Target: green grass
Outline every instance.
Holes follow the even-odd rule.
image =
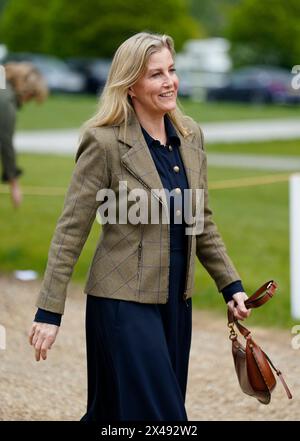
[[[277,141],[271,141],[257,142],[229,144],[206,144],[206,151],[213,153],[230,153],[258,155],[273,155],[296,156],[300,156],[300,140],[279,140]]]
[[[42,276],[46,263],[48,250],[57,219],[63,207],[64,193],[60,196],[52,196],[24,195],[24,201],[20,209],[16,210],[11,206],[8,196],[1,195],[0,202],[1,222],[0,220],[1,236],[0,263],[1,271],[11,271],[15,269],[34,269]],[[67,156],[20,154],[19,159],[19,164],[25,171],[21,181],[23,187],[57,187],[66,189],[69,183],[74,164],[73,158]],[[88,245],[81,256],[80,263],[74,271],[74,280],[83,281],[88,268],[89,260],[92,254],[92,249],[100,230],[100,225],[95,223],[91,232]]]
[[[46,102],[42,104],[31,102],[23,106],[18,116],[17,127],[18,130],[31,130],[54,129],[79,128],[84,121],[92,116],[96,112],[97,104],[97,99],[95,96],[83,95],[62,95],[51,95]]]
[[[289,105],[285,106],[269,104],[269,105],[258,104],[236,103],[231,102],[225,103],[206,102],[202,103],[184,99],[180,100],[185,112],[199,122],[218,122],[234,120],[262,119],[291,118],[298,118],[300,114],[300,105]]]
[[[264,307],[254,311],[248,323],[255,323],[267,326],[271,325],[283,327],[291,326],[293,322],[290,318],[289,293],[289,249],[288,226],[288,186],[287,181],[275,184],[210,191],[210,204],[214,212],[214,219],[222,235],[228,251],[242,278],[246,292],[250,294],[266,281],[274,278],[279,284],[279,295]],[[42,276],[46,264],[48,250],[53,232],[64,201],[64,196],[35,196],[25,195],[23,204],[19,210],[14,210],[10,203],[9,196],[2,194],[0,198],[0,224],[1,236],[0,263],[1,271],[10,272],[16,269],[34,269]],[[20,154],[18,163],[26,170],[21,182],[24,188],[28,186],[60,187],[66,188],[69,182],[74,163],[71,157],[44,155]],[[213,281],[198,261],[196,265],[194,306],[204,308],[212,308],[225,315],[225,303],[221,295],[217,291]],[[95,222],[75,270],[72,280],[83,283],[100,233],[100,225]],[[251,176],[262,176],[264,172],[233,169],[209,168],[209,182]]]
[[[52,95],[44,104],[29,103],[23,107],[18,116],[17,126],[18,130],[60,129],[78,127],[87,119],[95,113],[97,106],[97,99],[95,96],[83,95],[62,95]],[[202,103],[193,101],[186,99],[181,99],[180,102],[183,106],[184,112],[191,116],[198,122],[239,120],[254,119],[287,118],[296,118],[300,116],[300,106],[260,105],[255,105],[231,103]]]
[[[264,307],[254,311],[247,324],[255,323],[267,326],[275,325],[280,327],[291,326],[293,322],[290,318],[289,291],[289,274],[288,183],[283,182],[275,184],[219,190],[210,190],[210,204],[213,210],[215,221],[226,245],[228,253],[240,274],[245,289],[248,295],[252,294],[258,287],[267,281],[273,279],[277,281],[279,286],[278,295]],[[195,304],[203,308],[213,308],[221,312],[224,310],[223,299],[216,289],[215,284],[201,265],[197,262],[196,281],[196,297]],[[210,181],[250,176],[259,176],[264,174],[262,173],[226,169],[226,173],[221,169],[210,168]]]

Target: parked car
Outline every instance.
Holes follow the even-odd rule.
[[[268,66],[262,66],[258,65],[241,68],[229,74],[228,79],[225,85],[217,88],[208,88],[206,97],[208,101],[236,101],[258,103],[300,103],[300,91],[292,88],[292,74],[287,70],[278,67]]]
[[[66,60],[66,61],[70,68],[81,74],[85,77],[85,92],[95,94],[100,94],[105,84],[109,71],[111,64],[111,59],[89,58],[70,58]]]
[[[6,62],[13,61],[28,61],[34,64],[44,76],[50,91],[53,92],[80,93],[84,92],[85,88],[85,79],[83,75],[74,71],[62,60],[56,57],[47,55],[28,53],[23,52],[21,53],[8,53],[5,59]]]

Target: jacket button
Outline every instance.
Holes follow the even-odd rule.
[[[175,165],[173,168],[173,169],[177,174],[179,171],[179,166]]]
[[[175,189],[175,193],[180,194],[181,193],[181,189],[178,187],[176,188]]]
[[[173,150],[171,145],[168,146],[169,151],[172,151]]]

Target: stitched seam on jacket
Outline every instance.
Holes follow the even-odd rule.
[[[110,257],[111,262],[115,265],[111,271],[101,278],[96,279],[94,284],[92,287],[92,288],[99,282],[100,282],[111,274],[115,271],[117,271],[124,282],[124,284],[128,286],[129,289],[133,289],[128,285],[128,281],[125,281],[123,276],[118,269],[119,266],[130,257],[136,253],[137,252],[136,250],[130,254],[123,259],[122,261],[117,264],[115,264],[115,263],[111,257],[111,255],[108,251],[106,254],[106,256]],[[136,277],[136,273],[134,276]],[[132,278],[128,279],[131,280],[131,279]],[[104,248],[105,250],[105,247]]]
[[[228,275],[230,276],[231,272],[229,268],[231,268],[227,265],[226,261],[226,257],[225,253],[222,252],[219,248],[216,240],[212,232],[209,232],[209,234],[215,245],[215,247],[218,253],[219,254]],[[224,257],[225,255],[225,259],[224,261]]]

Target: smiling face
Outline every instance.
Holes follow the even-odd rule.
[[[159,51],[151,55],[150,57],[144,73],[134,85],[130,87],[128,92],[131,97],[134,108],[137,113],[141,112],[149,115],[162,116],[166,113],[176,109],[176,101],[179,81],[175,72],[174,63],[171,52],[168,48],[164,47]]]

